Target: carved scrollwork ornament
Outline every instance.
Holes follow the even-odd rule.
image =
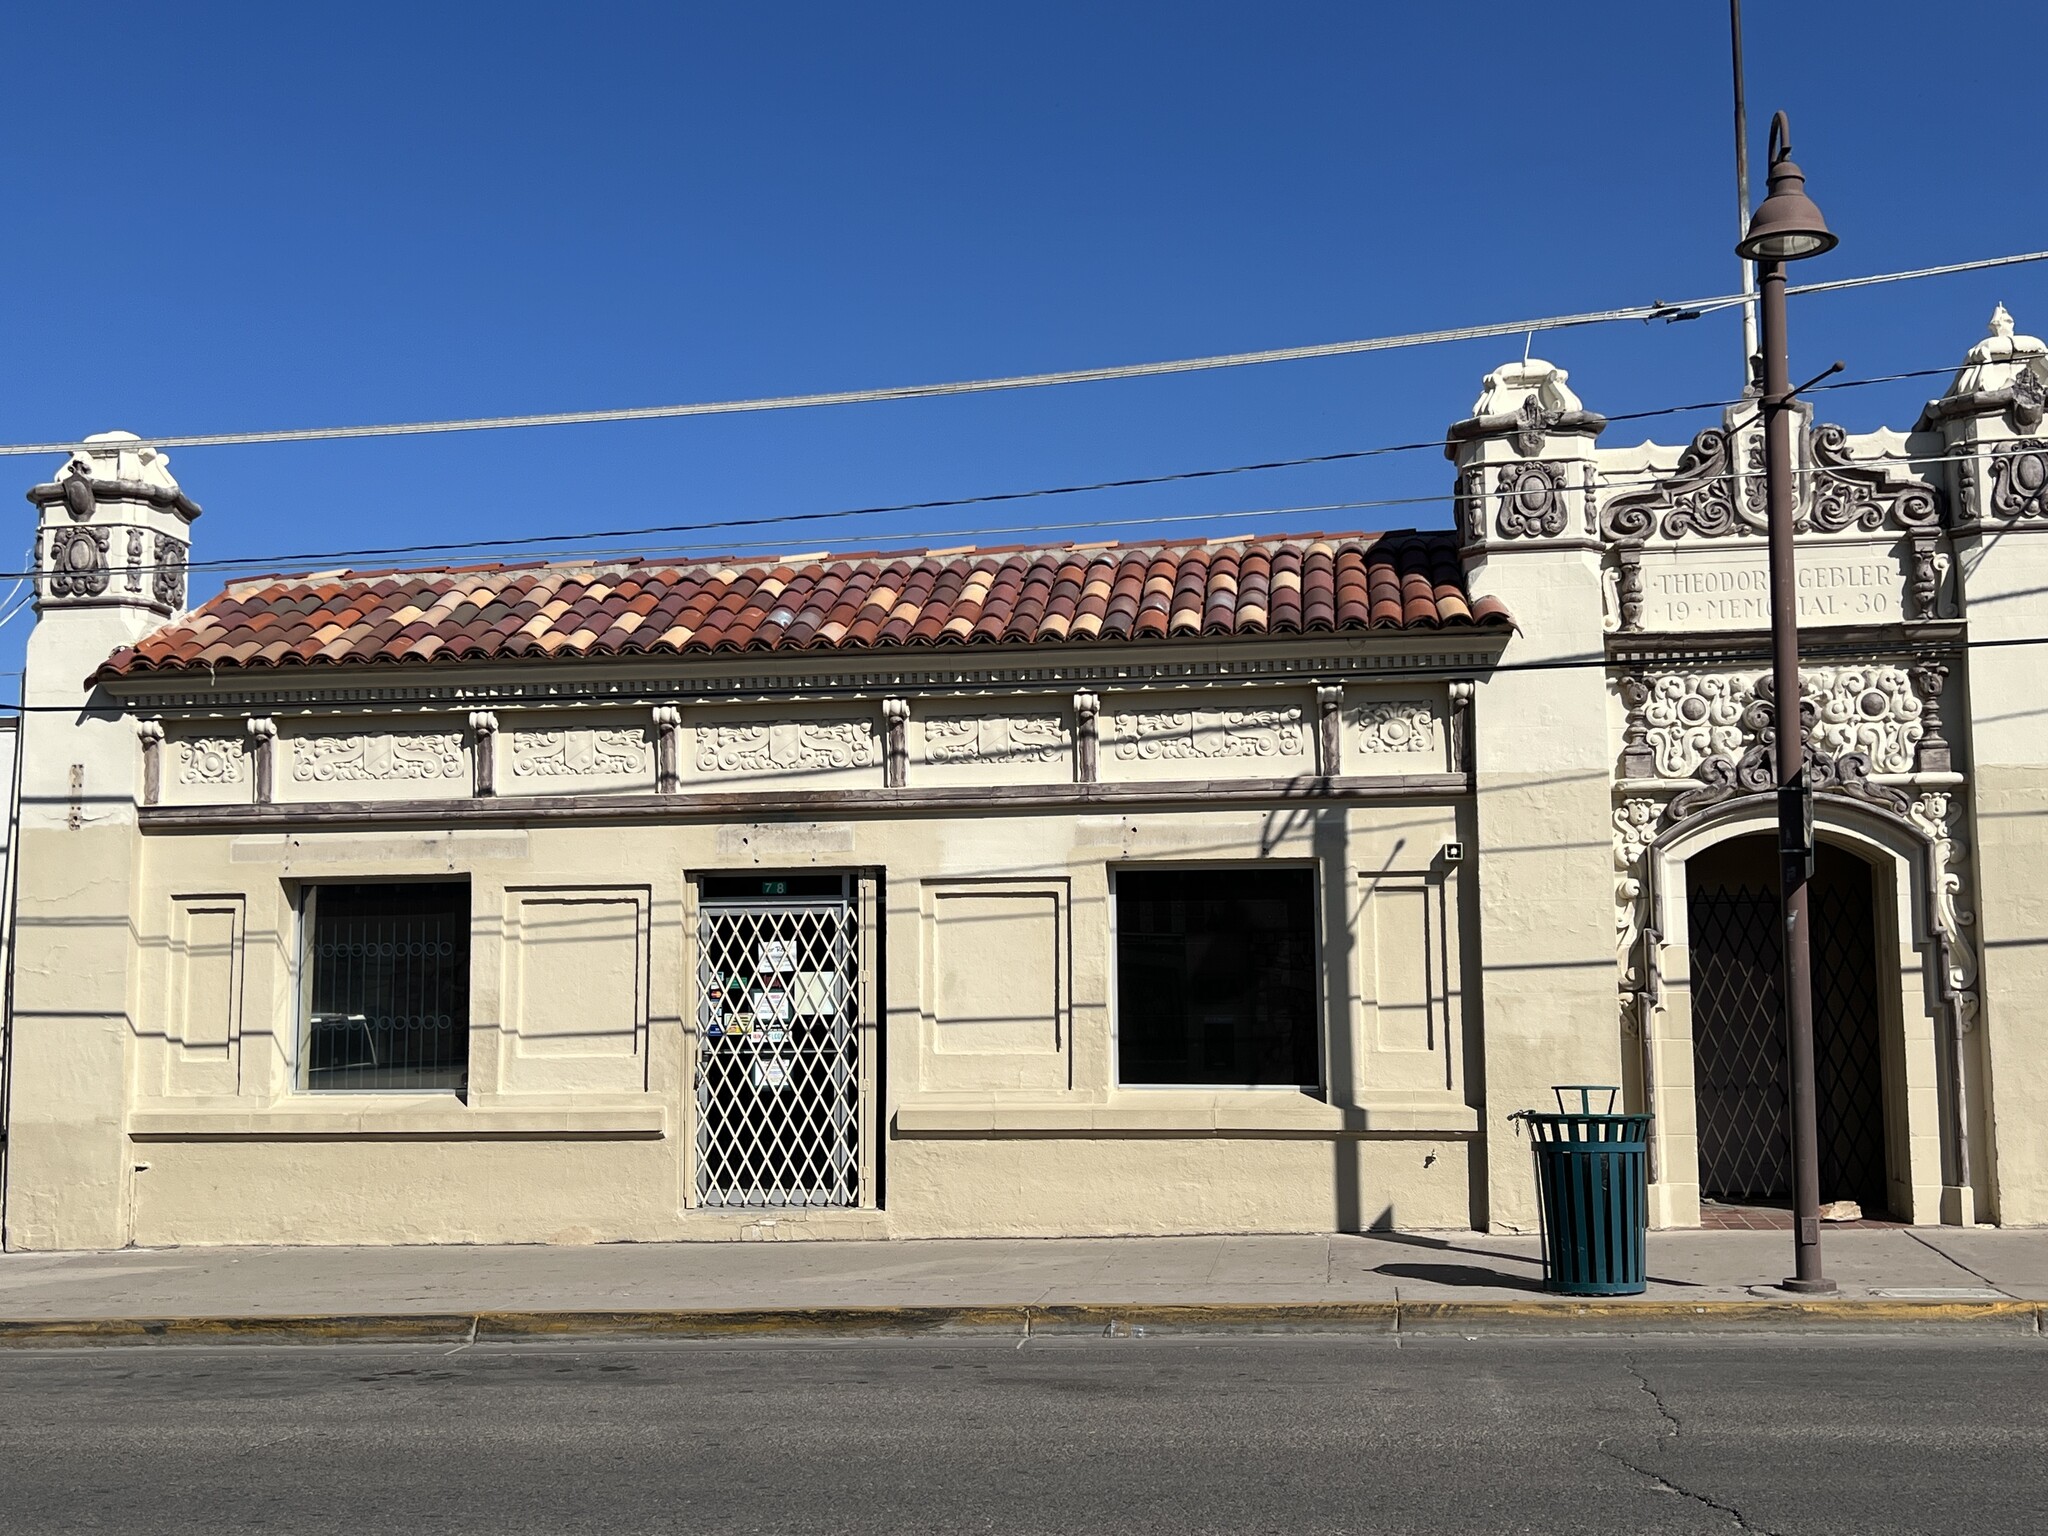
[[[1602,536],[1610,541],[1641,540],[1656,532],[1672,540],[1686,534],[1709,538],[1729,536],[1762,526],[1762,509],[1757,507],[1752,524],[1746,524],[1736,509],[1731,435],[1722,429],[1710,428],[1698,433],[1681,455],[1673,473],[1649,489],[1625,494],[1609,502],[1600,518]]]
[[[1518,453],[1525,457],[1532,457],[1542,450],[1547,432],[1554,427],[1563,414],[1559,411],[1542,407],[1535,392],[1525,397],[1515,417],[1515,442]]]
[[[90,479],[89,468],[74,458],[67,466],[65,477],[61,483],[62,499],[68,514],[75,522],[83,522],[91,518],[96,510],[96,498]]]
[[[108,588],[110,573],[107,562],[108,529],[88,526],[54,529],[51,534],[49,592],[54,597],[92,597],[104,594]]]
[[[2048,518],[2048,440],[2030,439],[2004,445],[1993,455],[1990,477],[1990,511],[1999,520],[2012,521]]]
[[[1658,833],[1659,804],[1650,798],[1631,798],[1623,801],[1613,812],[1617,958],[1624,985],[1639,985],[1642,980],[1640,958],[1636,952],[1642,921],[1643,878],[1640,866],[1648,847]]]
[[[185,604],[188,544],[161,534],[157,537],[153,587],[153,596],[159,605],[174,610],[182,608]]]
[[[1847,431],[1839,425],[1825,424],[1809,434],[1809,452],[1815,469],[1811,505],[1798,519],[1798,530],[1831,533],[1849,530],[1874,531],[1890,525],[1908,530],[1931,529],[1939,524],[1939,507],[1934,488],[1921,482],[1894,476],[1881,467],[1857,463],[1849,452]]]
[[[1564,533],[1568,518],[1563,495],[1564,480],[1561,466],[1547,461],[1532,461],[1501,466],[1496,483],[1500,507],[1494,528],[1502,539],[1557,537]]]
[[[1482,471],[1475,465],[1460,471],[1457,482],[1456,494],[1458,519],[1467,546],[1476,546],[1485,544],[1487,533],[1485,499],[1483,493]]]
[[[1909,819],[1928,837],[1932,851],[1932,914],[1935,927],[1944,940],[1947,988],[1957,1001],[1959,1022],[1966,1033],[1974,1026],[1978,1010],[1978,963],[1974,935],[1974,911],[1967,877],[1968,847],[1962,825],[1962,808],[1947,791],[1930,791],[1915,798],[1908,813]]]
[[[2030,368],[2015,375],[2010,386],[2011,399],[2010,414],[2016,430],[2030,432],[2039,427],[2048,411],[2048,384]]]

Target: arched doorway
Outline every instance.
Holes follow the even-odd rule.
[[[1732,1203],[1782,1203],[1790,1198],[1789,1107],[1781,1002],[1776,850],[1770,835],[1731,838],[1686,861],[1700,1195]],[[1821,1200],[1855,1199],[1869,1216],[1888,1213],[1883,1043],[1873,867],[1845,849],[1822,843],[1811,885],[1818,1144]]]

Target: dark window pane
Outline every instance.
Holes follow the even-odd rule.
[[[469,1049],[469,887],[463,883],[319,886],[307,892],[312,915],[310,1016],[306,1036],[306,1081],[309,1089],[464,1089]]]
[[[1118,940],[1118,1078],[1124,1084],[1203,1084],[1309,1086],[1319,1082],[1314,872],[1310,870],[1124,870],[1116,876]]]

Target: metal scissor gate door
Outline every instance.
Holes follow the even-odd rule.
[[[707,899],[700,908],[698,959],[697,1197],[705,1207],[802,1207],[859,1205],[861,1197],[860,931],[857,909],[846,899],[769,898],[730,902]]]

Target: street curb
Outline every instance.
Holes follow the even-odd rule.
[[[320,1343],[503,1343],[569,1339],[799,1339],[903,1337],[1224,1335],[1330,1333],[1428,1336],[1523,1335],[1930,1333],[2037,1336],[2044,1332],[2048,1303],[2017,1299],[1924,1302],[1877,1299],[1682,1301],[1579,1300],[1559,1298],[1539,1301],[1375,1301],[1351,1303],[1051,1304],[601,1311],[543,1310],[408,1314],[72,1319],[0,1319],[0,1348],[127,1344]]]

